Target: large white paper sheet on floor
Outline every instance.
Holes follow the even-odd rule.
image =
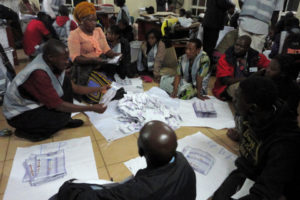
[[[199,99],[195,98],[194,98],[190,100],[180,100],[180,103],[179,112],[183,121],[181,125],[181,126],[196,127],[207,127],[217,129],[231,128],[235,127],[235,123],[233,115],[231,111],[227,102],[223,102],[212,96],[209,96],[210,99],[204,101],[206,101],[211,102],[216,110],[217,116],[216,118],[198,118],[195,113],[194,111],[193,104],[194,101],[200,101]]]
[[[120,125],[124,122],[120,122],[117,118],[120,114],[120,113],[117,108],[118,101],[113,101],[108,104],[107,110],[102,114],[100,114],[93,112],[86,112],[90,120],[97,130],[104,136],[106,140],[110,142],[127,136],[132,134],[136,132],[134,130],[130,133],[124,133],[118,129],[119,125]],[[170,106],[168,107],[178,108],[179,104],[179,100],[169,98],[168,94],[164,91],[156,87],[151,89],[147,92],[146,93],[152,96],[159,98],[160,101],[164,104]]]
[[[117,109],[117,105],[118,101],[114,101],[110,102],[107,107],[107,109],[103,114],[99,114],[94,112],[86,112],[91,122],[100,133],[104,136],[106,140],[110,142],[117,139],[133,134],[135,132],[125,134],[118,129],[118,125],[123,124],[117,118],[120,113]]]
[[[235,127],[234,119],[231,111],[227,103],[219,100],[214,97],[210,96],[210,99],[206,101],[211,101],[213,104],[217,113],[217,118],[198,118],[195,113],[193,107],[192,103],[195,101],[199,101],[199,99],[195,98],[191,100],[183,100],[171,98],[169,96],[165,91],[157,87],[153,87],[148,91],[146,93],[151,96],[158,98],[162,103],[169,107],[173,109],[179,109],[179,113],[182,119],[181,126],[198,127],[208,127],[216,129],[231,128]],[[133,134],[135,131],[126,134],[122,132],[118,129],[118,125],[123,124],[117,118],[120,113],[117,108],[118,101],[113,101],[108,104],[108,108],[103,114],[99,114],[94,112],[86,112],[90,120],[95,127],[105,138],[108,142]]]
[[[73,178],[80,179],[90,180],[94,180],[98,179],[98,175],[91,141],[90,137],[84,137],[82,138],[74,139],[51,143],[39,145],[23,148],[17,148],[17,149],[9,179],[6,190],[4,196],[4,200],[18,200],[22,199],[39,200],[47,200],[53,195],[58,192],[59,187],[66,181]],[[32,154],[46,153],[56,151],[59,149],[64,149],[65,155],[66,167],[67,175],[60,179],[50,182],[44,184],[39,186],[32,186],[27,182],[22,182],[25,172],[23,165],[24,160]]]
[[[199,149],[212,155],[215,160],[214,164],[207,175],[201,174],[195,171],[196,176],[197,192],[197,200],[205,200],[210,197],[213,193],[221,184],[224,180],[235,168],[234,163],[235,158],[236,160],[236,155],[230,152],[220,145],[216,143],[212,140],[200,132],[190,136],[186,136],[185,138],[178,140],[178,144],[177,151],[183,151],[184,147],[188,146]],[[138,157],[128,161],[124,163],[130,171],[134,174],[140,169],[146,168],[146,162],[144,158]]]
[[[204,101],[212,102],[217,113],[217,118],[198,118],[194,112],[193,103],[195,101],[201,101],[200,99],[194,98],[190,100],[184,100],[174,99],[170,97],[166,92],[159,88],[153,86],[147,93],[150,95],[156,96],[161,102],[170,107],[177,109],[179,108],[179,113],[182,119],[181,126],[196,127],[208,127],[216,129],[232,128],[235,127],[234,117],[231,111],[227,102],[223,102],[212,96],[209,96],[210,99]]]

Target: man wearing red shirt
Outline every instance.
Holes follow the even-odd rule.
[[[49,40],[52,36],[50,32],[46,27],[44,21],[46,21],[48,16],[45,14],[40,12],[37,19],[34,19],[29,22],[24,33],[23,42],[23,46],[25,54],[31,57],[35,57],[38,53],[41,53],[41,49],[40,46],[43,42],[45,40]]]
[[[39,55],[18,74],[8,88],[4,97],[3,112],[9,125],[16,128],[16,136],[28,139],[32,141],[39,141],[48,138],[56,132],[64,128],[74,128],[83,125],[83,120],[75,120],[70,117],[71,112],[92,111],[102,113],[107,109],[101,104],[86,106],[73,105],[73,92],[82,95],[100,91],[106,91],[106,87],[100,88],[79,86],[74,84],[65,74],[65,69],[68,63],[69,53],[64,44],[57,40],[50,40],[44,45],[43,54]]]
[[[263,68],[267,68],[270,62],[266,57],[250,47],[251,43],[251,38],[248,36],[240,36],[237,40],[234,46],[230,47],[225,53],[219,60],[217,65],[216,80],[213,90],[213,94],[218,98],[222,100],[227,100],[232,99],[235,89],[238,88],[240,81],[246,79],[247,77]]]

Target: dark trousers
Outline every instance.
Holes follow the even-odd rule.
[[[212,65],[213,57],[213,51],[214,51],[218,38],[220,29],[213,29],[206,27],[204,27],[203,34],[203,49],[208,55],[210,59]]]
[[[66,126],[70,119],[70,113],[61,112],[54,109],[49,109],[45,106],[41,107],[27,111],[9,120],[7,120],[9,125],[16,128],[16,129],[21,131],[24,138],[30,139],[41,138],[45,138],[49,137]],[[72,85],[70,79],[66,76],[63,84],[63,88],[64,94],[61,98],[65,101],[72,103],[73,101],[73,96]]]

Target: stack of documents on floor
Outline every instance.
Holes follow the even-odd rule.
[[[181,121],[180,115],[176,112],[171,110],[170,108],[163,104],[156,98],[145,93],[141,93],[137,94],[126,94],[118,103],[118,109],[121,114],[117,119],[123,123],[119,125],[119,129],[124,133],[138,132],[144,125],[146,123],[153,120],[158,120],[164,122],[174,129],[179,128]]]
[[[113,87],[109,89],[102,97],[100,102],[98,103],[103,104],[105,105],[103,106],[107,106],[109,103],[115,96],[117,92],[117,89]]]
[[[178,140],[178,144],[177,151],[182,152],[195,171],[196,177],[196,193],[197,195],[196,200],[205,200],[209,198],[221,184],[228,175],[236,168],[234,162],[237,156],[230,152],[226,149],[209,138],[200,132],[193,135],[184,137],[183,139]],[[124,163],[127,168],[135,175],[139,170],[147,167],[146,161],[144,157],[138,157],[128,161]]]
[[[57,193],[61,185],[66,181],[71,179],[90,180],[98,179],[98,174],[91,141],[90,137],[83,137],[80,138],[56,142],[32,146],[30,147],[18,147],[14,158],[12,167],[3,199],[6,200],[45,200]],[[32,172],[39,172],[39,173],[32,174],[35,179],[49,172],[51,173],[46,175],[55,174],[61,175],[65,172],[64,176],[54,180],[42,182],[33,182],[35,183],[40,183],[33,187],[28,182],[24,182],[24,174],[29,172],[24,167],[24,159],[29,158],[34,158],[35,156],[37,162],[31,162]]]
[[[198,118],[216,118],[217,116],[217,114],[213,104],[211,103],[213,102],[205,101],[195,101],[193,104],[193,106],[195,113]]]
[[[28,182],[33,186],[35,186],[48,182],[64,177],[66,175],[65,162],[65,157],[63,149],[58,151],[52,152],[45,154],[32,154],[26,159],[24,163],[25,171],[25,175],[23,179],[23,182]]]
[[[157,87],[153,87],[148,91],[140,94],[148,95],[149,101],[155,101],[156,109],[152,108],[148,114],[144,111],[142,118],[144,124],[150,120],[161,120],[171,125],[175,129],[177,128],[178,118],[180,118],[180,122],[179,126],[204,127],[208,127],[216,129],[231,128],[235,127],[234,118],[227,102],[220,101],[214,97],[209,96],[210,99],[204,101],[207,103],[211,103],[214,107],[218,117],[212,118],[198,118],[193,107],[193,102],[202,101],[196,98],[189,100],[181,100],[177,98],[170,98],[168,94],[163,90]],[[106,110],[102,115],[94,112],[86,112],[90,120],[97,130],[104,136],[107,141],[111,141],[122,138],[139,131],[138,128],[141,128],[140,122],[137,122],[136,118],[140,119],[141,112],[139,108],[144,105],[137,106],[135,111],[132,115],[131,107],[125,108],[131,113],[127,115],[121,112],[118,107],[119,101],[111,101],[108,105]],[[119,116],[126,116],[130,115],[130,122],[135,122],[130,124],[128,120]],[[171,114],[173,117],[169,119],[161,116],[170,116]],[[171,122],[175,116],[176,122]],[[128,92],[128,94],[133,95],[132,93]],[[167,106],[167,110],[163,108]],[[124,101],[126,100],[119,100]]]
[[[144,91],[143,87],[143,83],[142,79],[138,78],[129,78],[121,79],[117,74],[113,77],[115,78],[115,82],[113,82],[111,86],[117,89],[121,88],[122,87],[124,88],[126,92],[139,93],[145,92]]]

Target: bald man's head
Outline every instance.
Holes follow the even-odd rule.
[[[139,153],[141,156],[145,156],[147,161],[148,166],[156,167],[164,165],[168,163],[176,153],[177,143],[177,139],[174,131],[166,124],[160,121],[150,121],[141,129],[140,134],[138,141]]]

